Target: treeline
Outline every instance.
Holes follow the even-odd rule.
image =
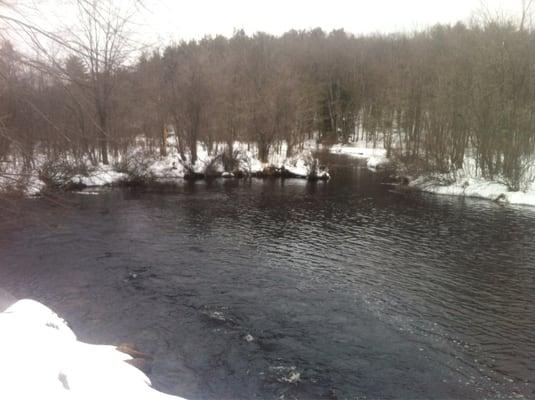
[[[30,164],[37,153],[57,160],[68,154],[75,158],[107,163],[110,155],[120,157],[143,134],[152,150],[165,154],[165,137],[171,127],[176,132],[178,149],[196,159],[196,142],[200,140],[211,146],[222,141],[231,145],[236,140],[258,144],[260,158],[265,161],[270,148],[285,140],[290,152],[312,136],[326,144],[362,140],[386,148],[391,157],[427,171],[447,172],[461,168],[466,156],[473,157],[484,177],[503,177],[512,189],[518,189],[525,180],[535,152],[535,36],[532,30],[511,21],[491,21],[468,26],[461,23],[452,26],[438,25],[425,31],[408,34],[355,36],[340,30],[327,33],[319,29],[308,31],[291,31],[279,37],[261,33],[249,37],[239,30],[232,38],[218,37],[180,43],[143,53],[136,61],[110,53],[103,65],[104,54],[76,50],[62,59],[31,61],[17,53],[7,41],[0,50],[0,111],[3,126],[0,141],[0,157],[6,157],[16,149]]]

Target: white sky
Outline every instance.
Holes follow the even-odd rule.
[[[280,34],[291,29],[304,29],[320,27],[327,31],[340,28],[352,33],[390,32],[423,28],[438,22],[455,22],[459,20],[468,21],[474,11],[480,10],[483,5],[494,12],[501,10],[506,12],[519,14],[521,7],[521,0],[427,0],[312,0],[305,1],[285,0],[256,1],[252,0],[144,0],[146,11],[144,24],[162,41],[198,38],[208,35],[222,34],[229,37],[235,28],[242,28],[248,33],[260,31],[276,34]]]
[[[243,29],[250,34],[261,31],[279,35],[291,29],[308,29],[320,27],[327,31],[343,28],[347,31],[355,34],[380,32],[385,33],[422,29],[439,22],[444,23],[454,23],[458,21],[469,21],[474,12],[486,9],[493,14],[502,13],[520,15],[522,0],[310,0],[306,1],[300,0],[139,0],[143,5],[138,16],[135,31],[140,36],[138,40],[146,44],[159,46],[182,40],[199,39],[204,36],[221,34],[230,37],[235,29]],[[72,0],[10,0],[32,21],[43,27],[54,30],[54,26],[75,24],[75,13],[70,5],[74,4]],[[130,4],[131,0],[112,0],[118,5]]]

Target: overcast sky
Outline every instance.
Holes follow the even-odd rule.
[[[279,35],[291,29],[308,29],[320,27],[327,31],[342,28],[349,32],[357,34],[378,32],[385,33],[422,29],[437,23],[454,23],[458,21],[469,21],[473,14],[483,9],[489,10],[493,13],[520,14],[522,0],[319,0],[138,0],[143,4],[136,19],[135,30],[140,41],[145,44],[159,46],[182,40],[199,39],[204,36],[221,34],[230,37],[235,29],[243,29],[250,34],[261,31]],[[76,23],[76,13],[72,7],[73,0],[16,0],[17,8],[34,23],[39,26],[54,30],[55,26],[63,26]],[[113,0],[116,5],[131,3],[132,0]]]
[[[145,24],[151,26],[162,41],[198,38],[208,34],[213,35],[220,34],[231,36],[235,28],[242,28],[248,33],[263,31],[275,34],[280,34],[291,29],[304,29],[320,27],[326,30],[341,28],[353,33],[388,32],[421,28],[440,22],[444,23],[469,20],[470,16],[484,4],[493,11],[520,12],[521,0],[438,0],[310,0],[306,1],[280,0],[257,1],[249,0],[144,0],[146,12]]]

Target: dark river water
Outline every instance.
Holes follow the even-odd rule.
[[[3,210],[0,231],[0,285],[18,297],[29,297],[42,301],[67,319],[81,340],[96,343],[132,342],[155,356],[151,380],[159,390],[193,399],[462,399],[535,398],[535,209],[502,207],[490,202],[396,191],[359,163],[339,156],[331,158],[332,181],[313,183],[297,180],[220,180],[190,184],[164,190],[108,189],[93,195],[71,193],[56,199],[27,199]]]

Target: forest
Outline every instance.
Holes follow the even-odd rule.
[[[232,37],[208,37],[195,41],[181,41],[159,48],[133,49],[126,33],[127,18],[119,18],[112,2],[78,0],[81,30],[69,38],[38,28],[25,26],[38,55],[29,56],[4,37],[0,48],[0,164],[4,169],[15,156],[27,168],[34,168],[36,161],[58,167],[68,158],[71,168],[88,163],[111,163],[125,156],[142,136],[148,151],[165,156],[168,132],[175,132],[177,151],[195,161],[198,140],[212,149],[224,142],[231,158],[235,141],[256,144],[260,161],[266,161],[270,149],[286,142],[289,155],[311,137],[325,145],[364,140],[372,146],[384,147],[389,157],[404,165],[425,172],[449,172],[463,167],[466,157],[473,157],[482,176],[502,179],[513,190],[518,190],[533,179],[529,172],[535,156],[535,33],[524,19],[482,18],[471,22],[436,26],[420,31],[395,34],[354,35],[342,30],[292,30],[280,36],[259,32],[250,36],[237,29]],[[52,52],[37,38],[41,35],[62,46],[60,52]],[[2,16],[3,24],[22,24],[17,20]]]

